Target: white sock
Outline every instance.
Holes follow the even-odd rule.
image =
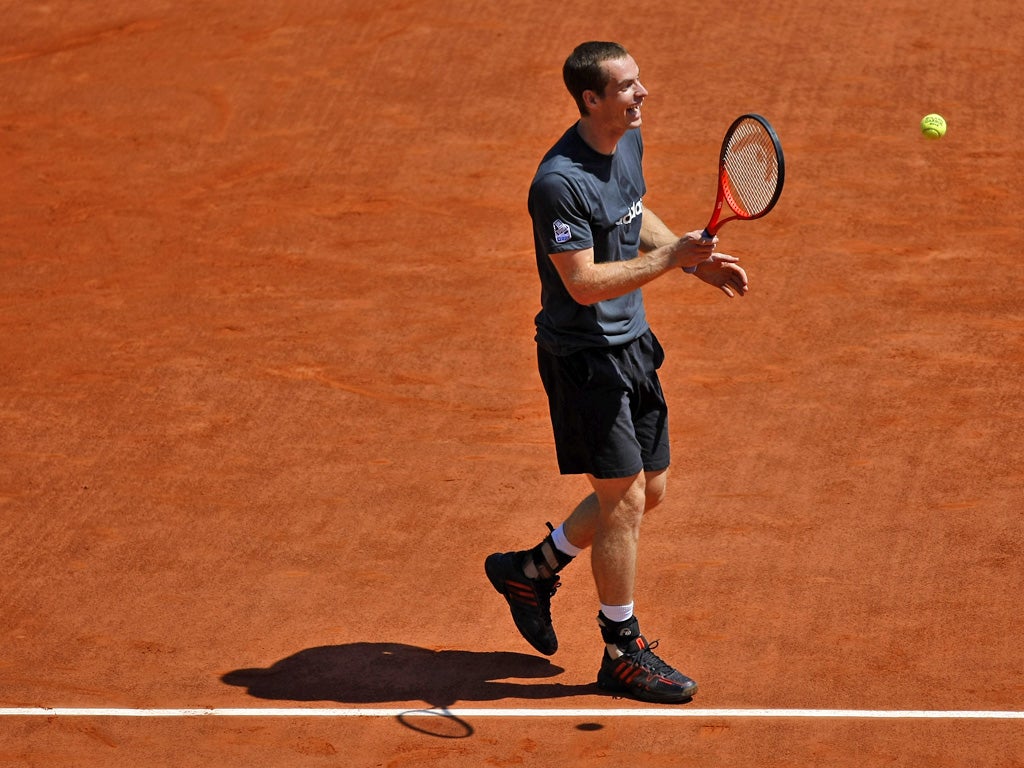
[[[552,540],[556,548],[562,553],[571,557],[575,557],[580,554],[583,550],[569,542],[564,532],[564,523],[550,533]]]
[[[601,603],[601,611],[605,618],[614,623],[621,623],[630,619],[633,615],[634,603],[630,602],[629,604],[620,606],[611,606]]]

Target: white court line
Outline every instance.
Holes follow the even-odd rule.
[[[711,709],[677,708],[623,709],[517,709],[485,708],[444,709],[346,708],[197,708],[175,709],[44,707],[19,707],[15,708],[0,708],[0,717],[83,717],[150,718],[241,717],[261,718],[276,717],[309,718],[390,718],[424,716],[437,716],[463,719],[491,717],[569,718],[670,717],[697,718],[818,718],[865,719],[966,719],[1009,720],[1024,719],[1024,711],[914,710],[771,709]]]

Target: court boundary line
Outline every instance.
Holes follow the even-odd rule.
[[[482,708],[410,708],[133,708],[89,707],[39,707],[0,707],[0,717],[12,718],[27,717],[168,718],[225,717],[279,718],[400,718],[433,716],[459,719],[493,717],[568,718],[633,718],[654,717],[683,718],[785,718],[798,719],[813,718],[836,719],[963,719],[1008,720],[1024,719],[1024,711],[974,710],[861,710],[839,709],[718,709],[674,708],[622,709]]]

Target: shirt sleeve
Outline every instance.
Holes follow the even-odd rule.
[[[594,246],[594,242],[589,213],[580,197],[566,178],[556,172],[538,178],[531,187],[529,197],[529,209],[536,239],[544,248],[548,254],[588,249]]]

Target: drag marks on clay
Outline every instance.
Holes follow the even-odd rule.
[[[438,407],[445,404],[423,398],[405,396],[377,390],[351,383],[329,376],[322,367],[308,366],[294,366],[287,368],[268,368],[264,371],[274,376],[293,380],[314,382],[330,388],[346,392],[362,397],[393,403],[413,403],[420,404],[427,402]]]
[[[209,105],[214,115],[214,125],[207,133],[206,140],[218,144],[224,141],[226,137],[234,116],[234,109],[222,86],[190,92]]]
[[[299,366],[264,368],[264,372],[272,376],[302,382],[311,382],[360,397],[397,405],[410,405],[420,410],[425,406],[444,411],[460,413],[500,413],[509,418],[520,418],[513,406],[490,407],[468,403],[463,394],[454,393],[450,399],[420,395],[410,395],[344,380],[327,372],[322,366],[298,365]],[[414,378],[395,374],[391,382],[394,386],[412,388],[426,391],[430,390],[447,391],[451,389],[448,382],[424,377]]]
[[[117,741],[108,733],[103,729],[97,726],[83,722],[78,722],[72,728],[79,733],[111,749],[115,749],[119,746]]]
[[[47,56],[107,42],[127,36],[141,34],[155,30],[163,26],[161,21],[151,20],[139,20],[66,37],[61,40],[33,49],[0,55],[0,64],[14,63]]]
[[[729,724],[719,723],[702,725],[698,734],[700,738],[717,738],[729,732],[730,728]]]
[[[255,181],[271,178],[284,170],[286,166],[280,163],[256,161],[244,161],[225,168],[219,169],[216,173],[201,181],[189,191],[182,195],[182,201],[189,202],[207,198],[212,192],[223,192],[232,190],[242,185],[250,185]]]
[[[971,500],[967,500],[937,504],[936,507],[941,510],[946,511],[962,511],[979,508],[983,503],[983,499],[973,499]]]

